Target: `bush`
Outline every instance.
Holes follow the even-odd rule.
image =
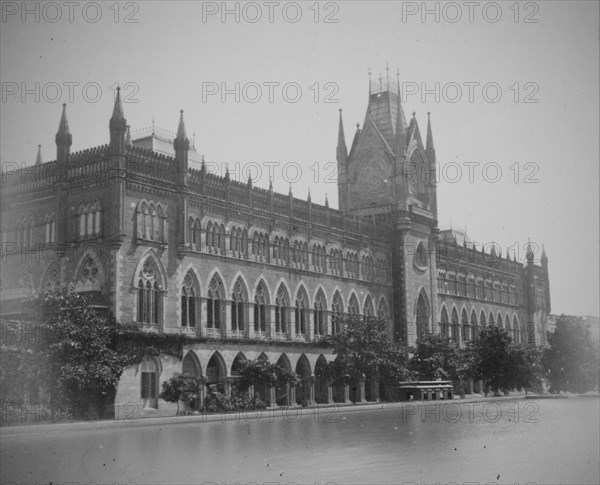
[[[198,395],[200,387],[203,383],[202,378],[198,378],[188,374],[176,374],[167,381],[163,383],[160,397],[166,401],[177,403],[177,414],[179,414],[179,403],[182,402],[184,406],[183,414],[190,414],[198,401]]]
[[[264,409],[268,406],[257,393],[251,399],[246,390],[237,387],[232,389],[231,397],[215,390],[211,389],[205,399],[203,411],[209,413],[227,412],[236,411],[259,410]]]

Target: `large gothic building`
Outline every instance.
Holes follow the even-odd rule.
[[[413,346],[424,333],[444,334],[463,346],[485,325],[503,326],[518,342],[544,343],[550,305],[548,261],[543,252],[538,266],[533,248],[528,247],[524,261],[477,246],[462,232],[437,228],[436,157],[430,119],[424,144],[415,115],[406,120],[397,84],[371,83],[367,111],[362,128],[357,127],[348,150],[340,111],[337,151],[339,210],[294,197],[265,189],[208,172],[188,138],[182,112],[175,140],[153,134],[132,140],[118,90],[109,124],[110,142],[71,154],[72,138],[64,105],[56,138],[57,159],[2,174],[2,314],[17,311],[19,301],[32,291],[72,284],[77,291],[87,292],[93,305],[107,308],[120,324],[133,324],[148,332],[180,333],[191,337],[181,360],[171,356],[148,357],[140,364],[126,369],[117,390],[116,403],[138,403],[145,413],[173,411],[158,396],[161,384],[176,372],[188,372],[222,384],[228,392],[240,359],[266,359],[296,371],[303,379],[296,388],[270,389],[266,398],[273,404],[378,399],[380,390],[377,382],[359,382],[355,388],[335,389],[315,377],[317,367],[334,358],[330,349],[318,344],[321,338],[340,331],[340,317],[345,314],[380,316],[389,323],[389,337]]]

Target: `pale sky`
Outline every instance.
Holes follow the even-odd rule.
[[[175,132],[180,109],[184,109],[188,135],[195,133],[196,147],[209,163],[228,164],[234,178],[251,171],[255,183],[267,188],[270,162],[275,190],[287,193],[290,181],[296,197],[306,197],[310,187],[313,202],[323,203],[327,192],[331,206],[337,207],[336,177],[331,165],[335,160],[339,108],[343,108],[347,143],[351,143],[356,123],[363,124],[368,98],[368,70],[385,78],[387,61],[392,80],[399,69],[407,117],[415,111],[424,137],[430,110],[439,167],[438,203],[440,227],[466,228],[472,240],[482,243],[494,241],[503,249],[519,247],[521,259],[528,239],[545,247],[549,258],[552,313],[598,314],[599,244],[599,2],[519,2],[479,2],[469,14],[469,2],[426,3],[431,12],[422,18],[422,2],[274,2],[132,2],[79,2],[70,13],[68,4],[27,2],[28,14],[22,11],[22,2],[2,2],[0,76],[2,84],[1,157],[2,165],[33,164],[39,143],[46,162],[55,158],[55,139],[62,103],[66,101],[74,151],[109,143],[108,125],[116,82],[123,87],[125,115],[133,130],[155,125]],[[233,12],[222,18],[222,4]]]

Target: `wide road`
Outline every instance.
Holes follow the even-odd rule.
[[[44,433],[21,433],[1,436],[1,483],[168,483],[328,483],[466,483],[559,483],[600,484],[599,402],[597,398],[573,399],[526,401],[522,399],[470,404],[462,401],[425,407],[413,403],[375,410],[350,411],[342,409],[315,414],[306,408],[299,417],[293,410],[286,415],[280,411],[253,422],[249,419],[173,424],[158,426],[119,426],[111,429]]]

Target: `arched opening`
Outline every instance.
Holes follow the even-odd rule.
[[[471,313],[471,321],[472,337],[471,335],[472,341],[476,339],[479,333],[479,329],[475,310],[473,309]]]
[[[255,334],[260,335],[267,334],[269,321],[268,313],[269,303],[268,293],[262,280],[257,287],[254,299],[254,330]]]
[[[458,314],[456,308],[453,308],[452,312],[451,331],[451,336],[454,341],[454,342],[459,343],[459,329]]]
[[[363,310],[363,314],[365,318],[372,317],[374,316],[374,308],[371,297],[370,295],[367,295],[364,305]]]
[[[223,320],[224,312],[224,307],[223,303],[224,297],[224,292],[223,285],[219,277],[216,274],[211,280],[209,285],[207,297],[207,330],[209,334],[220,334],[221,325]]]
[[[230,327],[231,331],[234,335],[243,336],[246,324],[246,303],[248,299],[246,289],[242,279],[239,277],[235,284],[232,292],[231,311],[231,318]]]
[[[442,307],[441,315],[440,328],[440,332],[443,337],[449,337],[449,323],[448,314],[446,308],[447,307]]]
[[[158,401],[160,368],[160,364],[155,357],[148,357],[145,357],[140,365],[141,391],[141,398],[143,402],[143,408],[158,409]]]
[[[291,404],[290,399],[290,390],[289,385],[282,384],[280,383],[276,388],[276,403],[281,406],[286,406]],[[292,372],[292,367],[290,361],[286,354],[282,354],[277,361],[277,365],[286,370]]]
[[[277,291],[275,305],[275,327],[276,337],[283,338],[288,334],[288,318],[289,296],[286,288],[282,282]]]
[[[202,372],[200,363],[194,353],[190,350],[185,356],[182,362],[182,374],[186,374],[198,378],[202,377]],[[204,389],[199,389],[205,385],[200,383],[197,394],[198,398],[191,402],[191,409],[196,410],[200,409],[202,405],[202,398],[204,394]]]
[[[305,354],[302,354],[297,363],[295,371],[299,377],[299,381],[296,385],[296,401],[298,404],[307,405],[310,399],[310,386],[312,386],[311,377],[311,371],[310,364]]]
[[[320,337],[326,335],[327,333],[325,310],[327,306],[324,293],[320,288],[315,298],[314,309],[314,316],[313,320],[314,328],[314,337]]]
[[[429,320],[430,316],[429,303],[426,295],[422,290],[418,298],[417,302],[416,311],[416,322],[417,340],[422,340],[429,330]]]
[[[333,298],[332,307],[332,322],[331,331],[332,335],[336,335],[342,331],[342,324],[343,306],[341,297],[339,292],[336,291]]]
[[[358,300],[355,294],[353,293],[350,298],[348,306],[348,314],[352,316],[358,315],[359,311],[359,307]]]
[[[321,354],[318,359],[315,366],[315,374],[316,378],[315,385],[315,401],[318,403],[329,403],[329,389],[330,383],[323,378],[318,377],[320,373],[327,365],[327,361],[325,357]]]
[[[199,319],[199,289],[198,281],[192,271],[190,269],[184,278],[181,290],[181,327],[185,329],[194,329],[198,327]]]
[[[304,287],[301,287],[298,291],[296,296],[295,305],[295,336],[306,337],[308,334],[308,298]]]
[[[225,385],[225,381],[227,374],[225,363],[222,356],[218,351],[213,354],[208,362],[206,373],[207,385],[210,389],[223,393],[226,393]]]
[[[465,309],[463,308],[461,315],[462,337],[462,341],[466,342],[470,340],[471,336],[471,333],[468,320],[467,314]]]

